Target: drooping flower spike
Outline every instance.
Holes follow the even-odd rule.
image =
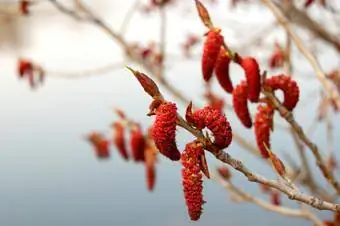
[[[177,113],[177,109],[176,104],[169,102],[163,102],[156,105],[152,104],[150,105],[157,108],[149,110],[156,112],[156,119],[153,125],[152,133],[152,137],[155,143],[161,154],[174,161],[178,161],[180,158],[180,153],[177,147],[175,137],[176,139],[176,129]]]
[[[190,103],[187,108],[186,115],[186,119],[190,124],[194,126],[198,129],[201,130],[206,127],[211,131],[214,137],[213,143],[217,148],[223,149],[229,146],[232,140],[232,130],[230,125],[225,115],[221,112],[211,107],[212,106],[207,106],[202,109],[197,110],[194,112],[191,111],[192,106]]]
[[[296,106],[299,100],[299,88],[297,84],[294,80],[290,79],[292,77],[282,74],[279,75],[270,77],[265,80],[264,84],[266,88],[266,89],[270,89],[272,91],[280,90],[283,92],[284,96],[283,106],[285,106],[288,110],[292,111]]]
[[[123,124],[119,122],[116,122],[112,124],[114,131],[113,139],[114,143],[115,144],[118,151],[123,158],[123,159],[128,160],[129,158],[126,146],[125,139],[125,128]]]
[[[138,124],[136,124],[132,126],[130,133],[130,139],[131,153],[133,158],[135,162],[143,162],[145,159],[144,153],[145,145],[145,138],[141,129],[141,126]]]
[[[251,128],[252,126],[252,120],[249,112],[248,105],[248,100],[247,96],[248,92],[248,86],[246,82],[247,81],[243,81],[238,85],[237,85],[232,94],[233,98],[233,100],[232,98],[234,110],[237,116],[240,120],[243,125],[247,128]]]
[[[101,134],[97,132],[93,132],[88,135],[87,135],[86,139],[92,144],[95,150],[95,155],[96,153],[97,158],[102,159],[107,159],[110,157],[109,146],[109,141]]]
[[[228,93],[232,93],[233,89],[233,85],[229,74],[229,68],[231,60],[226,50],[222,47],[221,46],[220,52],[215,65],[215,73],[218,81],[222,88]]]
[[[199,158],[202,154],[203,150],[201,146],[195,142],[191,142],[186,145],[185,149],[181,155],[181,161],[183,166],[182,173],[182,182],[184,195],[189,215],[191,220],[196,221],[199,219],[202,213],[202,207],[204,203],[203,196],[203,184],[201,170],[199,164]]]
[[[255,117],[254,130],[255,128],[255,134],[257,145],[260,151],[263,158],[269,158],[270,156],[268,152],[268,149],[270,149],[270,133],[273,127],[273,122],[274,108],[267,104],[265,105],[259,105],[258,107],[258,111]]]
[[[202,62],[202,70],[203,78],[206,82],[210,81],[211,78],[213,74],[214,67],[220,52],[221,47],[223,43],[223,36],[220,34],[221,30],[216,28],[217,29],[210,30],[207,34],[206,40],[205,40],[203,49]]]
[[[251,57],[242,58],[239,56],[237,56],[237,61],[243,69],[245,73],[246,79],[248,86],[248,98],[251,102],[255,103],[259,101],[260,94],[261,90],[261,78],[260,69],[258,64],[255,58]]]

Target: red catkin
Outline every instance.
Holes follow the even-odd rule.
[[[249,111],[247,103],[248,98],[247,100],[248,87],[247,82],[243,81],[238,85],[237,85],[232,94],[233,98],[233,100],[232,98],[234,110],[237,116],[240,120],[243,125],[247,128],[251,128],[252,126],[252,120]]]
[[[185,149],[181,155],[181,161],[183,166],[182,173],[182,182],[184,195],[190,218],[194,221],[198,220],[200,218],[202,211],[202,207],[204,203],[203,196],[203,185],[202,176],[200,168],[198,159],[200,155],[201,155],[203,151],[202,147],[197,145],[197,144],[193,142],[186,145]]]
[[[274,111],[273,107],[272,107],[268,105],[259,105],[258,107],[258,111],[255,117],[255,126],[254,124],[255,130],[255,135],[257,144],[263,158],[269,158],[269,154],[266,148],[270,149],[270,132],[273,125],[273,117]]]
[[[222,46],[218,58],[215,65],[215,73],[218,81],[222,88],[228,93],[232,93],[233,89],[233,85],[231,80],[230,78],[229,71],[230,59],[228,55],[228,54]]]
[[[210,106],[207,106],[202,109],[196,111],[190,115],[191,109],[187,109],[187,113],[186,117],[187,121],[193,125],[198,129],[202,129],[206,127],[213,133],[214,139],[214,145],[221,149],[225,148],[229,146],[232,140],[232,130],[230,125],[225,115],[220,111],[215,109]]]
[[[87,139],[93,146],[94,147],[97,158],[102,159],[106,159],[110,157],[109,146],[109,142],[102,134],[95,132],[91,132],[87,137]]]
[[[19,4],[20,4],[19,7],[19,9],[22,14],[27,15],[31,12],[29,12],[29,7],[31,3],[27,0],[21,0]]]
[[[203,49],[202,62],[202,72],[204,80],[207,82],[211,79],[216,61],[218,57],[220,50],[221,47],[223,43],[223,37],[220,33],[220,29],[216,29],[208,32],[207,35],[204,45]]]
[[[156,114],[156,119],[153,126],[152,133],[152,137],[155,143],[161,154],[165,156],[174,161],[178,161],[180,158],[180,153],[178,150],[175,139],[176,135],[176,131],[177,109],[176,104],[169,102],[164,102],[158,106],[155,112]]]
[[[156,178],[156,169],[157,155],[158,151],[154,145],[148,142],[147,142],[145,146],[144,152],[145,158],[145,163],[144,161],[145,167],[145,172],[147,189],[150,191],[153,191],[155,186]]]
[[[144,153],[145,145],[145,138],[141,129],[140,125],[137,124],[131,129],[130,136],[131,153],[134,160],[134,161],[138,162],[146,160],[145,159]]]
[[[265,82],[265,87],[269,88],[273,91],[280,89],[284,94],[284,98],[283,105],[284,106],[289,110],[292,111],[296,106],[299,100],[299,88],[297,84],[294,80],[291,79],[291,77],[283,74],[279,74],[281,75],[274,76],[266,79]]]
[[[258,64],[255,58],[251,57],[248,57],[244,58],[240,58],[239,62],[245,73],[246,79],[247,79],[248,89],[248,98],[251,102],[255,103],[259,101],[259,98],[261,90],[261,80],[260,69]]]
[[[223,166],[222,166],[218,168],[217,167],[217,171],[220,176],[225,180],[230,180],[231,178],[231,173],[230,171],[227,167]]]
[[[281,204],[280,193],[276,191],[272,191],[271,196],[270,195],[271,202],[273,205],[280,206]]]
[[[156,175],[156,170],[154,165],[152,165],[146,164],[145,166],[146,174],[147,188],[149,191],[153,191],[155,185]]]
[[[125,129],[123,124],[119,122],[115,122],[113,125],[114,129],[114,135],[113,139],[116,146],[118,150],[118,151],[122,157],[126,160],[130,159],[129,158],[126,147],[125,140]]]

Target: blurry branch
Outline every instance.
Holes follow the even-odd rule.
[[[282,12],[272,0],[261,0],[261,2],[267,6],[272,12],[276,18],[277,20],[283,27],[289,35],[299,50],[309,62],[313,68],[319,80],[328,94],[334,101],[338,109],[340,109],[340,99],[339,94],[333,85],[329,82],[318,61],[313,55],[305,46],[303,42],[300,38],[295,32],[291,26],[289,21],[286,17]]]
[[[161,64],[159,68],[159,73],[162,78],[164,76],[166,59],[166,40],[167,22],[166,11],[164,6],[160,5],[159,7],[160,15],[160,50]]]
[[[50,78],[50,77],[54,78],[73,79],[79,79],[96,76],[104,74],[106,74],[115,70],[121,69],[125,64],[124,62],[120,62],[122,63],[111,64],[93,69],[76,72],[72,72],[58,71],[48,70],[44,69],[45,74]]]
[[[226,181],[220,178],[218,180],[215,176],[212,178],[228,190],[237,195],[241,198],[240,199],[254,204],[266,210],[286,216],[292,217],[303,218],[310,221],[316,226],[323,226],[323,224],[316,216],[306,209],[294,209],[280,206],[274,205],[261,199],[251,195],[242,190],[241,188],[234,185],[230,180]]]
[[[139,0],[135,0],[129,9],[127,13],[126,13],[120,28],[120,32],[118,32],[122,35],[124,35],[128,29],[128,28],[133,16],[138,8],[139,8],[140,4]]]
[[[334,187],[338,194],[339,192],[340,194],[340,186],[338,182],[335,178],[333,174],[327,166],[322,158],[322,157],[317,146],[308,138],[300,125],[295,121],[294,117],[291,112],[288,111],[285,107],[281,105],[280,101],[270,92],[264,91],[263,93],[268,97],[280,113],[283,118],[290,124],[299,138],[312,152],[316,160],[316,164],[319,168],[322,173],[329,183]]]
[[[339,51],[340,49],[340,40],[337,36],[332,34],[324,28],[326,27],[324,26],[323,26],[311,18],[306,12],[299,9],[292,3],[288,3],[288,4],[281,0],[280,4],[275,4],[277,8],[279,8],[284,15],[290,22],[295,24],[307,30],[315,36],[331,44]]]
[[[247,37],[247,41],[243,43],[240,44],[238,48],[237,47],[238,52],[242,52],[239,50],[246,50],[251,47],[255,45],[257,45],[256,46],[260,44],[264,41],[263,38],[263,34],[267,34],[267,35],[271,32],[277,27],[278,23],[276,22],[273,23],[268,25],[262,29],[256,34],[252,37]]]

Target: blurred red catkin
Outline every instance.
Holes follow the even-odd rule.
[[[304,7],[307,8],[312,5],[315,1],[316,0],[306,0],[304,4]]]
[[[330,221],[324,221],[323,224],[323,226],[336,226],[334,222]]]
[[[129,158],[126,146],[125,139],[125,128],[123,124],[119,122],[115,122],[114,124],[113,122],[114,135],[113,140],[116,147],[121,156],[126,160],[130,159]]]
[[[149,140],[146,143],[144,151],[145,160],[144,165],[145,163],[145,172],[147,189],[150,191],[153,191],[155,186],[156,178],[156,169],[157,155],[158,151],[151,140]]]
[[[229,180],[231,179],[231,175],[230,171],[227,167],[223,166],[220,166],[222,167],[218,167],[217,170],[218,174],[225,180]]]
[[[285,53],[283,49],[280,45],[276,43],[275,46],[274,50],[272,54],[269,59],[269,66],[271,69],[280,68],[284,65],[285,59]]]
[[[20,12],[24,15],[28,15],[29,13],[29,5],[31,4],[30,1],[26,0],[21,0],[19,3],[19,8]]]
[[[228,54],[223,47],[221,49],[215,65],[215,73],[218,81],[221,86],[227,93],[231,93],[233,90],[233,86],[232,82],[230,78],[229,71],[230,58],[229,58]]]
[[[210,106],[207,106],[202,109],[197,110],[193,113],[191,113],[191,105],[189,105],[187,109],[186,116],[187,121],[198,129],[202,129],[206,127],[213,133],[214,139],[214,145],[221,149],[223,149],[229,146],[232,140],[232,130],[230,125],[225,115],[220,111],[215,109]]]
[[[180,153],[177,147],[175,137],[176,139],[176,131],[177,109],[176,104],[169,102],[164,102],[158,106],[155,110],[156,115],[156,119],[153,126],[152,133],[152,137],[155,143],[161,154],[174,161],[178,161],[180,158]]]
[[[280,206],[281,204],[281,200],[280,193],[276,191],[272,191],[271,195],[270,196],[271,202],[273,205]]]
[[[216,61],[219,55],[221,46],[222,46],[223,42],[223,37],[220,33],[220,29],[215,29],[208,32],[207,35],[206,39],[204,43],[202,59],[202,72],[204,80],[207,82],[211,79]]]
[[[134,160],[134,161],[138,162],[146,160],[145,159],[144,153],[145,145],[145,138],[139,124],[135,124],[131,130],[130,133],[130,137],[131,153]]]
[[[194,221],[198,220],[200,218],[202,211],[202,207],[204,203],[203,196],[203,185],[202,176],[199,164],[198,157],[202,154],[203,150],[201,146],[199,146],[194,142],[193,142],[186,145],[185,149],[181,155],[181,161],[183,166],[182,173],[182,182],[184,195],[190,218]]]
[[[248,86],[248,98],[251,102],[255,103],[259,101],[259,98],[261,90],[261,80],[260,69],[258,64],[255,58],[251,57],[248,57],[244,58],[239,58],[239,63],[240,65],[243,69],[244,70]]]
[[[224,107],[225,103],[223,99],[217,96],[213,93],[212,94],[211,90],[207,90],[207,91],[204,96],[207,100],[210,106],[213,108],[222,112]]]
[[[258,107],[258,111],[255,117],[255,124],[254,126],[257,145],[260,151],[263,158],[269,158],[269,154],[266,148],[270,149],[270,134],[273,124],[273,117],[274,111],[273,107],[272,107],[268,105],[259,105]]]
[[[292,111],[295,107],[299,100],[299,88],[296,82],[295,81],[290,78],[292,77],[282,74],[275,76],[266,79],[264,83],[266,88],[270,88],[273,91],[278,90],[278,89],[282,91],[284,95],[284,99],[283,104],[288,110]]]
[[[248,100],[247,95],[248,91],[248,87],[247,82],[243,81],[238,85],[237,85],[232,94],[233,98],[233,100],[232,98],[234,110],[237,116],[240,120],[243,125],[247,128],[251,128],[252,126],[252,120],[249,111],[247,103]]]
[[[261,192],[267,194],[271,192],[272,190],[268,185],[264,184],[259,184],[259,185]]]
[[[87,137],[87,139],[93,146],[94,147],[97,158],[102,159],[106,159],[110,157],[109,146],[109,142],[102,134],[95,132],[91,132]]]

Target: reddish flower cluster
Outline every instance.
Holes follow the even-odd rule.
[[[136,124],[131,128],[130,133],[130,137],[131,153],[133,158],[135,162],[143,162],[145,159],[144,153],[145,145],[145,139],[143,133],[139,124]]]
[[[30,86],[33,89],[37,87],[38,83],[38,81],[41,85],[43,83],[45,78],[45,74],[41,67],[32,63],[30,60],[24,59],[19,59],[18,62],[17,67],[17,71],[19,78],[27,78]]]
[[[263,158],[269,158],[269,154],[266,148],[270,149],[270,131],[272,130],[273,126],[273,122],[274,108],[269,105],[259,105],[258,107],[258,111],[255,117],[255,133],[256,141],[260,151]]]
[[[159,66],[163,63],[163,57],[156,47],[157,47],[155,43],[151,42],[148,46],[145,47],[141,46],[138,44],[133,45],[132,48],[140,57],[142,60],[147,62],[152,65]]]
[[[272,191],[270,196],[271,202],[273,205],[280,206],[281,204],[281,200],[280,193],[277,191]]]
[[[313,0],[305,0],[304,7],[307,8],[309,7],[317,1]],[[317,3],[323,7],[326,7],[327,5],[327,0],[318,0],[318,1]]]
[[[221,86],[227,93],[231,93],[233,90],[233,86],[232,82],[230,78],[229,71],[229,65],[231,60],[224,48],[222,47],[220,50],[220,52],[215,65],[215,73],[218,81]]]
[[[26,0],[21,0],[19,3],[19,10],[23,15],[27,15],[31,12],[29,12],[29,8],[30,4],[32,4],[30,1]]]
[[[292,80],[290,76],[285,76],[287,75],[279,74],[281,75],[274,76],[265,80],[265,84],[266,88],[270,88],[273,91],[280,89],[284,94],[284,98],[283,105],[284,106],[289,110],[292,111],[295,107],[299,100],[299,88],[297,84],[294,80]]]
[[[125,143],[125,128],[123,124],[119,122],[114,122],[113,125],[114,132],[113,139],[114,143],[116,146],[118,150],[118,151],[123,158],[123,159],[128,160],[129,158],[127,150]]]
[[[142,11],[145,13],[149,13],[155,10],[160,7],[163,7],[170,4],[176,2],[173,0],[150,0],[148,4],[144,6],[143,5]]]
[[[193,34],[188,34],[190,35],[187,35],[185,42],[182,44],[181,45],[183,52],[186,57],[190,57],[191,55],[191,51],[193,47],[197,45],[200,41],[199,37]]]
[[[248,97],[247,99],[248,87],[246,81],[242,81],[234,90],[232,94],[233,98],[233,104],[234,110],[236,114],[242,123],[246,128],[251,128],[252,126],[252,120],[249,111],[247,103]]]
[[[151,110],[155,111],[156,119],[153,126],[152,135],[154,141],[161,154],[165,156],[174,161],[178,161],[180,158],[180,152],[178,151],[175,138],[176,134],[177,109],[176,104],[169,102],[164,102],[159,104],[156,108]]]
[[[242,58],[238,57],[238,61],[240,65],[243,69],[244,70],[247,81],[248,87],[248,98],[251,102],[255,103],[258,102],[261,90],[261,81],[260,70],[259,66],[257,62],[254,58],[250,57]]]
[[[225,116],[222,112],[215,109],[210,106],[205,107],[194,112],[191,111],[192,106],[190,104],[187,109],[186,114],[186,119],[190,124],[194,126],[198,129],[201,130],[206,127],[213,133],[214,139],[213,143],[217,148],[223,149],[229,146],[232,140],[232,130],[230,125]]]
[[[286,55],[285,57],[285,53],[283,49],[280,45],[276,43],[274,49],[274,50],[272,54],[269,59],[269,66],[271,69],[280,68],[282,67],[285,61]]]
[[[152,191],[154,189],[156,178],[156,169],[157,155],[158,151],[154,143],[149,139],[148,139],[146,143],[144,151],[145,161],[145,168],[147,187],[149,191]],[[149,133],[151,132],[149,129]],[[151,136],[151,133],[150,135],[147,136]]]
[[[203,151],[202,147],[198,145],[194,142],[193,142],[186,145],[185,149],[181,155],[181,161],[183,166],[182,173],[182,182],[184,195],[190,218],[194,221],[198,220],[200,218],[202,211],[202,207],[204,203],[203,196],[202,191],[203,193],[203,187],[202,176],[199,164],[199,160],[197,159],[201,156]]]
[[[87,139],[94,147],[97,158],[102,159],[106,159],[110,157],[109,146],[109,142],[102,134],[95,132],[91,132],[87,137]]]
[[[225,180],[230,180],[231,178],[231,173],[229,169],[225,166],[220,166],[222,167],[218,167],[217,170],[218,174]]]
[[[221,112],[222,112],[224,107],[225,103],[223,99],[217,96],[213,93],[212,93],[210,89],[208,89],[204,96],[207,100],[210,106],[215,109],[220,111]]]
[[[216,62],[218,58],[223,42],[223,36],[220,34],[221,30],[219,29],[216,29],[212,30],[207,33],[207,37],[204,43],[202,59],[202,72],[204,80],[207,82],[211,79],[215,65]]]

